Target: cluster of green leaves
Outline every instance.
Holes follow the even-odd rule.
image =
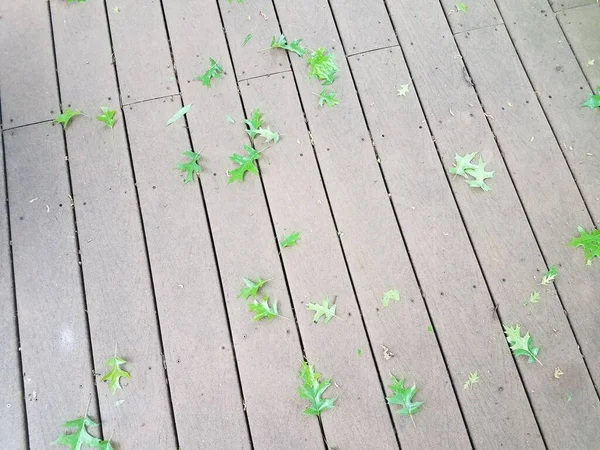
[[[309,401],[311,405],[304,410],[304,414],[320,416],[323,411],[334,408],[334,403],[337,398],[322,398],[324,392],[328,389],[331,384],[330,379],[321,379],[321,374],[315,372],[314,367],[303,360],[299,376],[302,380],[302,384],[299,388],[298,393],[300,397]]]
[[[568,244],[573,247],[577,247],[582,246],[587,265],[591,265],[592,261],[595,257],[600,259],[600,230],[596,229],[592,229],[589,233],[582,227],[578,225],[579,236],[572,239]]]
[[[66,421],[62,426],[69,429],[76,429],[72,432],[67,434],[61,434],[51,445],[60,445],[68,447],[71,450],[80,450],[84,447],[105,450],[112,450],[113,448],[110,441],[102,440],[89,434],[87,427],[97,427],[98,425],[88,417],[86,412],[86,415],[75,419]]]
[[[216,60],[209,56],[209,67],[202,75],[195,77],[195,79],[201,81],[204,86],[211,87],[211,79],[219,78],[223,71],[222,67],[218,63]]]
[[[485,180],[488,179],[493,178],[494,172],[489,172],[485,171],[486,162],[485,164],[480,156],[478,163],[474,164],[472,161],[477,154],[476,152],[466,154],[463,156],[456,154],[455,157],[455,164],[448,169],[451,174],[463,177],[471,188],[480,188],[484,191],[489,191],[490,187],[486,184]]]
[[[271,130],[270,127],[264,128],[262,126],[264,122],[261,111],[256,107],[252,112],[250,118],[244,121],[248,128],[246,131],[250,138],[255,139],[257,135],[262,137],[265,139],[265,143],[273,142],[278,144],[280,137],[279,133]]]
[[[335,62],[335,55],[326,53],[324,48],[322,47],[316,50],[309,55],[307,61],[309,68],[309,77],[319,79],[322,83],[322,85],[328,85],[333,82],[338,71],[338,68]]]
[[[313,322],[317,323],[321,317],[324,317],[324,323],[328,323],[333,317],[338,317],[335,315],[336,309],[336,304],[329,306],[330,299],[326,298],[321,304],[315,303],[307,303],[307,310],[315,311],[313,318]]]
[[[258,169],[254,162],[260,158],[260,155],[254,148],[244,144],[244,148],[247,154],[245,155],[234,154],[229,157],[231,161],[239,165],[236,168],[228,171],[228,177],[229,175],[228,183],[232,183],[236,181],[243,182],[245,173],[248,172],[258,175]]]
[[[327,88],[323,88],[319,94],[319,106],[323,106],[325,105],[329,107],[339,104],[339,100],[335,98],[337,92],[333,91],[329,92]]]
[[[394,394],[392,397],[386,397],[388,405],[400,405],[403,407],[397,412],[403,416],[411,416],[418,411],[423,403],[419,401],[413,402],[413,398],[417,390],[415,383],[412,387],[404,387],[404,378],[396,379],[394,375],[391,375],[391,380],[392,384],[388,386]]]
[[[596,94],[589,94],[589,95],[588,99],[584,101],[581,105],[583,107],[588,107],[592,110],[596,108],[600,108],[600,86],[598,86],[596,92]]]
[[[78,109],[73,110],[69,108],[66,108],[63,113],[58,115],[54,120],[55,123],[60,123],[65,130],[68,125],[73,118],[77,116],[83,115],[83,113]],[[97,115],[95,119],[103,123],[109,128],[113,128],[116,122],[115,116],[116,112],[115,110],[111,110],[110,108],[102,106],[100,108],[103,114]]]
[[[187,174],[184,180],[186,184],[192,181],[195,174],[199,174],[202,169],[198,162],[200,158],[200,154],[196,153],[192,151],[186,151],[181,154],[189,158],[189,161],[184,163],[179,163],[176,168]]]
[[[284,235],[279,244],[280,244],[280,248],[282,248],[294,246],[299,238],[300,234],[299,232],[293,232],[287,235]]]
[[[539,351],[539,347],[533,347],[533,340],[528,331],[524,336],[521,336],[520,326],[518,324],[514,327],[504,326],[505,333],[507,341],[510,345],[510,348],[514,356],[527,356],[529,364],[536,361],[541,364],[537,357]]]
[[[299,44],[303,39],[297,39],[289,43],[286,40],[285,34],[284,36],[282,33],[278,39],[274,35],[271,43],[271,48],[279,48],[287,50],[295,53],[301,57],[303,57],[307,50]]]

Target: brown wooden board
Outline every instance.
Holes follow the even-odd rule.
[[[219,4],[225,27],[229,30],[236,30],[235,38],[230,39],[229,44],[231,53],[237,72],[238,79],[247,79],[267,74],[280,72],[289,69],[289,63],[284,49],[269,49],[273,38],[279,39],[280,31],[270,0],[253,0],[240,3],[236,0],[230,3],[221,0]],[[291,35],[286,37],[288,43],[299,38]],[[252,38],[243,46],[243,42],[249,33]],[[208,55],[200,53],[200,58],[208,59]],[[295,53],[293,57],[300,58]],[[303,41],[301,45],[307,45]]]
[[[597,88],[600,84],[600,8],[598,4],[594,4],[589,6],[562,11],[556,15],[573,51],[588,81],[591,85],[595,94]]]
[[[358,0],[331,0],[331,5],[335,20],[342,29],[356,23],[356,17],[360,17],[360,27],[353,27],[353,32],[343,38],[343,42],[348,55],[355,54],[391,46],[397,44],[396,38],[389,17],[386,13],[384,2],[382,1]]]
[[[180,105],[179,98],[143,102],[125,108],[128,130],[158,306],[179,441],[181,448],[215,448],[250,449],[250,442],[243,407],[237,372],[219,280],[206,217],[196,180],[185,185],[181,172],[174,169],[177,163],[190,160],[181,153],[191,148],[182,120],[166,128],[164,123]]]
[[[112,37],[112,49],[117,66],[120,86],[121,100],[123,105],[177,93],[177,86],[173,68],[170,62],[169,47],[166,34],[159,0],[148,0],[141,3],[127,2],[116,0],[107,0],[106,4]]]
[[[6,129],[51,119],[60,113],[54,68],[51,32],[47,3],[42,1],[26,2],[3,1],[0,7],[0,42],[2,46],[0,53],[0,90],[2,94],[2,127]]]
[[[15,304],[8,210],[8,200],[6,190],[6,180],[4,168],[4,154],[2,140],[0,135],[0,299],[0,340],[3,344],[0,348],[0,374],[2,374],[2,382],[0,386],[0,447],[17,449],[26,448],[26,438],[27,434],[22,387],[22,379],[20,371],[20,358],[17,319]]]
[[[455,0],[440,0],[452,29],[455,34],[481,28],[497,25],[503,23],[502,18],[495,4],[494,0],[478,0],[474,1],[466,0],[461,1],[467,8],[466,12],[459,11],[456,6],[459,3]]]
[[[101,412],[105,437],[111,437],[123,448],[176,447],[175,437],[155,304],[138,203],[121,111],[118,107],[118,94],[114,71],[110,58],[110,44],[105,14],[101,3],[87,3],[77,10],[67,9],[64,3],[57,0],[51,4],[60,85],[64,103],[81,108],[88,116],[75,118],[68,126],[66,134],[80,246],[96,372],[106,373],[105,361],[114,355],[117,344],[117,355],[128,361],[124,367],[131,375],[131,380],[122,381],[123,389],[114,396],[105,383],[99,386]],[[100,112],[99,106],[107,106],[117,110],[117,123],[111,130],[93,117]],[[67,73],[77,73],[78,77],[70,77]]]
[[[300,382],[297,376],[301,365],[302,353],[297,329],[292,321],[277,319],[267,323],[251,321],[253,315],[247,309],[247,302],[237,298],[245,277],[271,279],[261,291],[277,301],[280,314],[290,319],[293,315],[277,246],[260,180],[249,173],[243,183],[227,184],[227,170],[235,167],[228,157],[234,153],[243,153],[243,144],[248,142],[243,123],[244,117],[216,3],[210,0],[166,2],[165,11],[175,60],[180,78],[183,101],[194,105],[186,116],[195,149],[202,152],[203,171],[201,180],[231,326],[253,446],[257,449],[270,449],[275,441],[280,448],[323,449],[323,439],[317,421],[301,414],[307,403],[296,395]],[[208,88],[193,80],[198,66],[197,54],[203,56],[200,66],[207,62],[208,55],[220,60],[227,74],[212,83],[212,87]],[[237,123],[231,124],[224,116],[230,115]],[[184,126],[186,122],[180,121],[170,126]]]
[[[539,10],[547,8],[546,0],[533,0],[526,5],[518,0],[498,0],[498,5],[506,23],[509,34],[551,126],[559,142],[584,199],[596,225],[600,224],[600,176],[600,152],[594,151],[598,147],[596,135],[590,131],[597,127],[597,112],[580,106],[591,90],[572,51],[556,19],[550,14],[540,14]]]
[[[261,138],[255,140],[256,149],[262,152],[260,166],[272,216],[279,239],[294,231],[300,232],[300,241],[295,247],[281,249],[287,277],[308,361],[327,378],[331,377],[335,383],[325,396],[338,398],[336,409],[323,414],[322,419],[328,446],[346,448],[352,447],[385,449],[398,447],[374,361],[344,259],[305,124],[293,78],[288,74],[269,76],[240,83],[247,118],[251,116],[251,109],[257,108],[264,113],[265,123],[284,134],[283,140],[274,145],[263,143]],[[320,303],[327,298],[335,303],[337,317],[326,323],[313,323],[314,312],[306,310],[308,303]],[[389,377],[388,372],[383,372],[385,379]],[[376,347],[377,355],[382,350]]]
[[[58,125],[43,123],[4,132],[5,153],[18,315],[24,388],[30,448],[46,448],[64,431],[61,424],[84,414],[91,396],[89,416],[98,419],[83,293],[78,258],[63,137]],[[97,435],[99,430],[89,430]]]
[[[549,374],[558,366],[565,375],[548,383],[547,377],[538,377],[539,385],[534,385],[525,377],[532,402],[546,441],[557,447],[593,448],[597,441],[597,431],[600,427],[600,404],[567,318],[569,318],[593,374],[597,377],[600,372],[600,348],[596,338],[600,322],[600,317],[597,313],[597,294],[600,290],[600,265],[586,266],[582,252],[565,245],[576,233],[577,224],[590,230],[592,222],[564,159],[504,27],[477,30],[458,36],[457,40],[486,112],[494,117],[490,122],[511,175],[546,261],[557,268],[559,274],[556,283],[558,293],[567,312],[567,316],[553,288],[536,285],[516,292],[520,299],[527,299],[530,292],[541,292],[540,303],[522,308],[523,325],[528,324],[536,342],[542,346],[540,357]],[[535,284],[539,283],[543,273],[535,277]],[[566,400],[565,392],[571,393],[571,401]],[[502,316],[508,315],[510,310],[503,310]]]
[[[579,7],[587,5],[592,5],[599,2],[595,0],[548,0],[554,11],[557,12],[561,10],[567,10],[567,9]]]

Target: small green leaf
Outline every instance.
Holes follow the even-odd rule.
[[[475,383],[479,382],[479,376],[477,371],[474,372],[469,374],[468,378],[463,385],[463,389],[473,388],[472,387]]]
[[[596,229],[593,229],[588,233],[583,227],[579,226],[578,229],[580,236],[573,238],[568,244],[569,246],[576,247],[582,246],[587,265],[591,265],[592,261],[595,257],[600,258],[600,230]]]
[[[231,123],[234,124],[235,124],[235,120],[228,115],[225,115],[226,120]]]
[[[242,47],[244,47],[249,41],[252,37],[252,34],[247,34],[243,42]]]
[[[432,332],[433,332],[433,327],[430,325],[428,325],[426,329],[427,331]]]
[[[269,305],[267,296],[263,294],[263,297],[261,301],[259,301],[255,298],[252,302],[248,304],[248,310],[255,313],[253,320],[257,321],[266,318],[267,320],[271,320],[279,315],[277,307],[277,303],[276,299],[271,305]]]
[[[238,298],[247,299],[251,297],[255,300],[259,290],[259,289],[268,282],[268,280],[264,280],[258,276],[257,281],[253,281],[250,279],[244,278],[243,280],[246,286],[246,287],[241,289],[239,295],[238,293]]]
[[[272,39],[271,48],[279,48],[294,52],[301,57],[303,57],[306,51],[306,49],[300,45],[301,39],[297,39],[288,44],[284,35],[282,34],[277,40],[274,36]]]
[[[463,3],[458,3],[454,6],[456,6],[456,10],[459,12],[467,12],[467,5],[466,5]]]
[[[358,357],[359,356],[363,355],[362,354],[362,352],[360,348],[358,349],[357,350]]]
[[[539,347],[533,347],[532,338],[528,333],[521,337],[520,326],[516,325],[516,327],[504,326],[507,341],[510,345],[510,348],[515,356],[527,356],[529,364],[535,361],[541,364],[537,357],[539,351]]]
[[[333,82],[338,71],[338,68],[335,62],[335,56],[331,54],[326,54],[325,49],[322,47],[311,53],[307,60],[309,70],[308,74],[310,78],[318,78],[322,83],[322,85],[328,85]]]
[[[401,88],[397,89],[397,95],[400,96],[406,96],[406,95],[409,91],[409,84],[403,84],[405,85],[400,85],[400,87]]]
[[[398,291],[394,289],[393,289],[384,293],[384,294],[382,298],[382,303],[384,307],[388,307],[391,300],[392,301],[400,301],[400,295]]]
[[[245,119],[244,121],[248,128],[246,131],[250,138],[254,139],[257,134],[263,123],[262,114],[258,108],[257,108],[252,111],[250,119]]]
[[[335,106],[335,105],[339,104],[339,100],[335,98],[336,93],[335,91],[329,92],[327,88],[323,88],[319,94],[319,106],[322,106],[321,107],[325,105],[329,107]]]
[[[245,173],[248,172],[258,175],[258,169],[254,162],[260,158],[260,154],[253,148],[244,144],[244,148],[247,152],[247,156],[244,156],[236,154],[231,155],[230,160],[240,166],[236,168],[228,171],[229,179],[228,184],[236,181],[243,182]]]
[[[550,266],[548,270],[543,276],[541,281],[541,285],[547,285],[551,283],[556,279],[557,275],[557,271],[555,267],[556,266]]]
[[[219,78],[223,71],[222,67],[218,63],[218,62],[211,57],[209,57],[209,67],[202,75],[195,77],[195,79],[201,81],[204,86],[211,87],[211,79]]]
[[[113,128],[116,121],[114,117],[116,113],[116,111],[115,110],[111,110],[107,107],[101,107],[102,113],[101,115],[95,116],[97,120],[102,122],[108,127],[112,129]]]
[[[189,158],[189,161],[185,163],[180,163],[175,167],[183,172],[186,172],[186,176],[184,180],[186,184],[192,181],[195,174],[201,173],[201,166],[196,162],[200,159],[200,155],[191,151],[186,151],[181,154]]]
[[[283,236],[282,240],[280,242],[280,248],[282,248],[294,246],[299,238],[300,233],[298,232],[293,232],[291,233]]]
[[[170,118],[166,124],[167,127],[179,119],[188,112],[192,105],[193,104],[188,104],[186,105],[185,105],[179,110]]]
[[[388,386],[394,394],[392,397],[386,397],[388,405],[400,405],[403,407],[398,411],[401,416],[409,416],[418,411],[423,402],[413,402],[412,400],[417,390],[415,383],[412,387],[404,387],[404,378],[398,379],[391,375],[392,384]]]
[[[473,168],[466,168],[465,171],[468,175],[474,178],[474,180],[468,180],[466,181],[469,186],[473,188],[480,188],[484,191],[489,191],[490,188],[485,182],[486,179],[493,178],[494,171],[490,172],[486,172],[485,169],[486,163],[484,163],[481,156],[477,165]]]
[[[315,303],[307,303],[307,309],[315,312],[313,319],[313,323],[317,323],[321,317],[325,316],[324,323],[328,323],[335,315],[336,310],[336,306],[334,303],[330,308],[329,303],[330,299],[326,298],[320,305]]]
[[[114,356],[106,361],[105,365],[112,368],[101,378],[100,382],[108,381],[109,387],[112,391],[114,395],[118,389],[122,389],[120,382],[120,378],[124,377],[130,379],[131,377],[129,373],[120,368],[121,365],[126,363],[126,361],[120,357]]]
[[[299,376],[302,381],[302,386],[299,387],[298,393],[301,399],[302,398],[310,401],[310,406],[304,410],[304,414],[309,415],[315,415],[319,416],[323,411],[334,408],[334,404],[336,398],[323,399],[322,396],[331,384],[330,379],[321,379],[321,374],[315,372],[314,367],[303,361]]]
[[[81,450],[83,446],[90,448],[94,448],[104,450],[112,450],[112,447],[109,441],[103,441],[89,434],[86,427],[97,427],[98,425],[89,418],[87,414],[83,417],[79,417],[76,419],[70,420],[64,423],[62,427],[69,428],[75,428],[76,431],[66,434],[59,435],[58,439],[51,443],[51,445],[60,445],[68,447],[71,450]]]
[[[525,301],[525,306],[527,306],[534,303],[536,304],[539,303],[540,296],[540,292],[536,291],[534,291],[534,292],[530,294],[529,300],[526,303]]]
[[[268,127],[266,128],[259,128],[255,133],[259,135],[265,139],[265,143],[273,142],[274,143],[278,143],[280,138],[279,132],[273,131]]]
[[[592,110],[600,107],[600,86],[598,86],[596,91],[598,92],[594,95],[593,93],[589,95],[588,99],[581,104],[582,107],[588,107]]]
[[[477,167],[471,162],[478,153],[474,152],[472,153],[468,153],[463,156],[455,153],[455,164],[451,167],[447,169],[451,174],[460,176],[468,180],[468,174],[464,171],[467,169],[474,169]]]
[[[66,129],[69,123],[72,118],[82,114],[80,110],[79,109],[73,110],[69,109],[71,108],[66,108],[62,114],[58,115],[54,121],[54,122],[62,124],[64,129]]]

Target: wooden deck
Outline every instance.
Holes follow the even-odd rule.
[[[233,0],[88,0],[84,3],[13,0],[0,4],[0,198],[0,290],[0,449],[46,449],[64,431],[63,422],[86,414],[101,425],[89,432],[110,441],[115,449],[511,449],[600,449],[600,260],[587,265],[582,250],[566,246],[581,226],[588,230],[600,226],[600,111],[579,107],[600,81],[600,6],[596,0],[466,0],[467,12],[457,12],[454,0]],[[332,87],[341,103],[328,109],[318,105],[319,82],[308,77],[306,59],[282,50],[268,50],[272,37],[283,33],[312,49],[322,47],[336,55],[339,73]],[[258,176],[247,174],[243,183],[228,184],[229,156],[250,144],[243,122],[255,107],[263,111],[265,123],[283,135],[278,144],[253,143],[261,153]],[[324,396],[338,400],[319,418],[302,414],[308,403],[297,395],[303,358],[333,383]],[[448,172],[456,154],[479,152],[494,173],[489,192],[471,188]],[[270,279],[261,292],[278,301],[280,316],[271,321],[253,321],[246,302],[237,297],[244,278]],[[388,404],[390,374],[416,385],[420,411],[408,418]],[[517,323],[534,338],[540,365],[512,355],[502,328]],[[100,379],[116,347],[131,377],[114,396]],[[187,185],[175,167],[189,148],[201,155],[202,174]],[[337,318],[316,324],[305,305],[328,298],[335,300]],[[226,71],[209,89],[193,79],[207,69],[212,56]],[[117,123],[112,131],[93,119],[103,105],[116,110]],[[65,130],[52,120],[66,108],[82,110]],[[294,230],[302,234],[296,247],[280,249],[277,241]],[[183,118],[166,128],[167,119],[187,103],[193,106]],[[384,308],[381,298],[389,289],[398,289],[401,299]],[[559,270],[555,283],[539,285],[549,265]],[[481,380],[466,390],[463,383],[476,370]],[[533,291],[540,291],[540,303],[525,305]],[[409,84],[408,93],[397,96],[399,86]]]

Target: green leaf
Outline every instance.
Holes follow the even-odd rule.
[[[226,120],[231,123],[234,124],[235,124],[235,120],[228,115],[225,115]]]
[[[384,293],[384,294],[382,298],[382,303],[384,307],[388,307],[391,300],[398,301],[400,301],[400,295],[398,291],[394,289],[393,289]]]
[[[222,67],[218,63],[218,62],[211,57],[209,57],[209,67],[202,75],[195,77],[195,79],[201,81],[204,86],[211,87],[211,79],[215,78],[219,78],[223,71]]]
[[[326,54],[325,49],[322,47],[311,53],[307,61],[309,68],[309,72],[308,74],[310,78],[318,78],[322,83],[322,85],[330,85],[334,80],[338,70],[338,68],[335,62],[335,56],[331,54]]]
[[[550,266],[548,270],[543,276],[541,281],[541,285],[547,285],[551,283],[556,279],[557,275],[557,271],[555,267],[556,266]]]
[[[406,95],[409,91],[409,84],[403,84],[405,85],[400,85],[400,87],[401,88],[397,89],[397,95],[400,96],[406,96]]]
[[[323,106],[325,105],[329,107],[339,104],[339,100],[335,98],[336,93],[335,91],[329,92],[327,88],[323,88],[319,94],[319,106]]]
[[[116,111],[115,110],[111,110],[107,107],[101,107],[102,113],[101,115],[96,116],[96,120],[103,122],[107,127],[112,128],[113,128],[116,121],[114,117],[116,113]]]
[[[131,377],[129,373],[120,368],[121,365],[126,363],[126,361],[120,357],[114,356],[106,361],[105,365],[112,368],[101,378],[100,382],[108,381],[109,388],[112,390],[113,394],[115,394],[117,389],[122,389],[120,382],[120,378],[124,377],[130,379]]]
[[[179,119],[188,112],[192,105],[193,104],[188,104],[186,105],[185,105],[179,110],[170,118],[166,124],[167,127]]]
[[[535,304],[539,303],[540,296],[540,292],[536,291],[534,291],[534,292],[530,294],[529,300],[526,303],[525,301],[525,306],[527,306],[530,304]]]
[[[404,378],[397,380],[392,374],[391,376],[392,384],[388,386],[394,394],[392,397],[386,397],[388,405],[400,405],[403,407],[398,411],[401,416],[409,416],[418,411],[423,402],[413,402],[412,400],[417,390],[415,383],[412,387],[404,387]]]
[[[317,323],[322,316],[325,316],[324,323],[328,323],[331,319],[331,318],[335,316],[336,309],[336,305],[334,303],[330,308],[329,303],[330,299],[326,298],[320,305],[315,303],[307,303],[307,309],[315,312],[313,319],[313,323]]]
[[[474,169],[477,167],[470,161],[477,155],[477,151],[473,153],[468,153],[463,156],[455,153],[455,164],[451,167],[447,169],[451,174],[460,176],[468,180],[468,174],[464,171],[467,169]]]
[[[518,324],[514,327],[504,326],[506,338],[514,356],[527,356],[529,364],[537,361],[541,364],[537,357],[539,351],[539,347],[533,347],[532,337],[530,336],[528,331],[524,336],[521,336],[520,327]]]
[[[270,306],[268,303],[268,298],[264,293],[261,301],[256,300],[256,297],[252,302],[248,304],[248,310],[255,313],[253,320],[257,321],[266,318],[267,320],[271,320],[279,315],[277,307],[277,303],[276,299]]]
[[[72,450],[81,450],[83,446],[90,448],[104,449],[108,450],[112,449],[108,441],[103,441],[89,434],[86,427],[95,427],[99,426],[86,415],[83,417],[79,417],[75,419],[67,421],[63,424],[63,427],[68,428],[74,428],[77,430],[68,434],[61,434],[51,445],[60,445],[68,447]]]
[[[473,388],[472,387],[475,383],[479,382],[479,376],[477,371],[474,372],[469,374],[468,378],[463,385],[463,389]]]
[[[468,175],[474,178],[474,180],[468,180],[466,181],[469,186],[473,188],[480,188],[484,191],[489,191],[490,188],[485,182],[486,179],[493,178],[494,171],[490,172],[486,172],[485,169],[486,163],[484,163],[481,156],[477,165],[473,168],[466,168],[465,171]]]
[[[256,134],[260,135],[261,137],[265,138],[265,143],[268,143],[272,141],[274,143],[278,143],[280,138],[280,137],[279,133],[275,131],[271,131],[270,127],[265,128],[260,128],[256,130]]]
[[[241,289],[239,295],[238,293],[238,298],[247,299],[251,297],[255,299],[257,295],[259,290],[263,285],[267,283],[268,280],[264,280],[260,277],[258,277],[257,281],[253,281],[250,279],[244,278],[243,280],[246,286],[246,287]]]
[[[262,114],[258,108],[257,108],[252,111],[250,119],[245,119],[244,121],[248,128],[246,131],[250,138],[254,139],[257,134],[263,123]]]
[[[592,110],[600,107],[600,86],[598,86],[596,91],[598,92],[594,95],[593,93],[589,95],[588,99],[581,104],[582,107],[588,107]]]
[[[360,348],[356,350],[358,351],[357,352],[358,356],[361,356],[362,354],[362,350]]]
[[[592,261],[594,257],[600,258],[600,230],[596,229],[593,229],[588,233],[583,227],[579,226],[578,229],[580,236],[574,238],[567,244],[573,247],[577,247],[581,246],[583,249],[585,258],[587,262],[587,265],[591,265]]]
[[[64,129],[66,129],[70,120],[74,117],[82,114],[80,110],[79,109],[73,110],[69,109],[71,108],[66,108],[63,113],[59,115],[55,118],[54,122],[62,124]]]
[[[432,332],[433,332],[433,327],[430,325],[428,325],[426,329],[427,331]]]
[[[86,0],[66,0],[67,3],[82,3],[86,2]]]
[[[249,41],[252,37],[252,34],[247,34],[243,42],[242,47],[244,47]]]
[[[243,182],[244,176],[246,172],[250,172],[258,176],[258,169],[254,162],[260,158],[260,154],[253,148],[244,144],[244,148],[249,156],[244,156],[236,154],[230,156],[231,161],[239,165],[239,167],[228,171],[229,179],[228,184],[236,181]]]
[[[456,10],[459,12],[467,12],[467,5],[466,5],[463,3],[458,3],[454,6],[456,6]]]
[[[299,376],[302,381],[302,386],[299,387],[298,393],[300,397],[309,401],[311,405],[302,412],[308,415],[315,415],[319,416],[323,411],[334,408],[334,403],[337,398],[329,398],[325,399],[321,397],[331,384],[329,379],[321,379],[321,374],[315,372],[314,367],[303,361]]]
[[[192,182],[194,174],[197,174],[201,172],[201,166],[197,162],[200,158],[200,154],[195,153],[191,151],[186,151],[181,154],[189,158],[189,161],[185,163],[180,163],[175,167],[182,171],[187,173],[183,183],[187,183]]]
[[[288,44],[284,35],[282,34],[277,40],[276,37],[272,37],[271,48],[279,48],[294,52],[302,58],[307,50],[299,44],[303,39],[297,39]]]
[[[299,232],[293,232],[291,233],[283,236],[282,240],[280,242],[280,248],[282,248],[294,246],[299,238],[300,234]]]

